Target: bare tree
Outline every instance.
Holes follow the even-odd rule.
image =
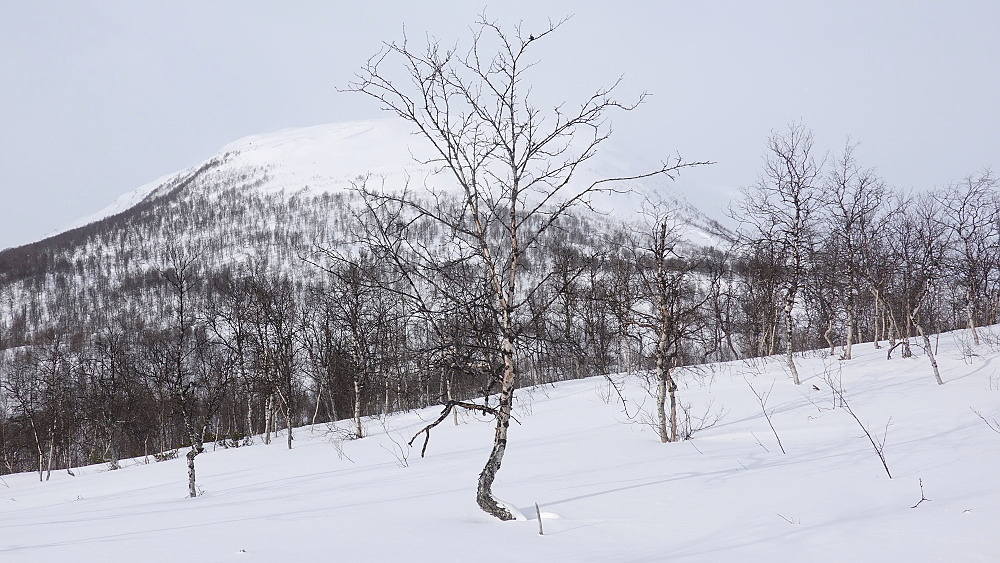
[[[527,323],[527,304],[546,277],[543,264],[535,264],[529,278],[524,256],[575,206],[588,204],[591,194],[612,189],[614,178],[579,185],[576,172],[611,134],[605,123],[609,111],[634,109],[635,104],[623,104],[611,97],[614,87],[598,90],[573,110],[561,105],[546,113],[532,102],[528,76],[534,44],[548,38],[563,22],[552,23],[530,34],[520,26],[509,32],[484,16],[475,24],[470,47],[462,52],[431,39],[425,49],[414,48],[406,41],[388,44],[364,66],[348,90],[368,95],[389,111],[410,123],[434,152],[429,162],[450,175],[458,189],[453,198],[433,190],[421,201],[407,193],[391,195],[364,188],[363,194],[372,207],[389,206],[399,211],[405,221],[394,230],[398,238],[390,244],[409,261],[406,273],[433,287],[432,275],[442,264],[467,261],[477,264],[489,282],[489,309],[494,316],[503,369],[497,406],[487,408],[496,416],[496,429],[491,452],[478,480],[477,502],[484,511],[502,520],[513,519],[511,511],[493,497],[492,486],[506,451],[523,330]],[[406,230],[422,220],[443,226],[453,242],[439,253],[412,243]],[[618,180],[673,173],[686,164],[674,160],[649,173]],[[404,76],[396,78],[394,64],[399,63]]]
[[[764,240],[776,243],[783,288],[783,312],[785,328],[785,352],[788,368],[796,385],[801,382],[793,358],[793,315],[814,226],[814,214],[819,206],[820,180],[822,163],[817,161],[813,153],[813,134],[800,123],[791,123],[785,133],[772,132],[768,140],[768,155],[765,161],[765,170],[759,181],[749,189],[744,190],[744,196],[733,213],[734,217],[747,225],[751,232],[745,234],[753,240]]]
[[[167,251],[166,267],[159,272],[168,289],[172,302],[170,324],[162,334],[150,334],[145,347],[148,355],[148,377],[165,392],[165,397],[181,420],[185,437],[190,448],[186,455],[188,471],[188,493],[191,498],[197,497],[195,458],[204,452],[204,444],[208,428],[226,391],[232,371],[227,359],[207,337],[204,322],[198,317],[196,303],[196,288],[204,282],[199,256],[171,246]]]
[[[906,327],[902,342],[907,342],[912,327],[920,338],[938,384],[943,384],[934,353],[926,328],[926,318],[931,309],[927,302],[936,295],[944,281],[946,260],[952,245],[951,233],[942,214],[942,207],[932,193],[922,193],[913,200],[913,204],[907,207],[894,224],[894,260],[896,271],[896,280]]]
[[[719,282],[719,278],[698,279],[699,261],[681,254],[678,249],[682,244],[668,209],[662,205],[649,207],[648,223],[642,236],[631,244],[635,262],[640,265],[637,277],[641,299],[633,310],[633,317],[641,328],[649,331],[655,338],[654,356],[656,427],[661,443],[673,442],[679,440],[678,427],[677,383],[672,370],[686,363],[685,350],[699,340],[708,322],[706,305],[712,297],[711,292],[703,288],[714,286]]]
[[[367,256],[363,256],[356,263],[346,264],[341,269],[331,270],[331,291],[333,314],[337,328],[333,341],[335,350],[349,374],[353,399],[352,412],[356,439],[364,436],[362,421],[366,397],[370,398],[382,388],[384,397],[382,410],[385,415],[393,409],[391,397],[394,377],[398,367],[405,361],[405,324],[400,300],[378,283],[380,266]]]
[[[981,344],[977,324],[984,317],[985,301],[988,296],[990,280],[996,272],[995,258],[1000,250],[1000,233],[996,229],[996,207],[995,203],[997,184],[990,171],[986,170],[979,174],[966,177],[957,185],[938,195],[947,219],[947,225],[956,242],[952,268],[963,289],[967,329],[971,332],[975,346]]]
[[[850,360],[852,356],[852,346],[856,338],[860,294],[866,281],[876,300],[882,300],[882,288],[872,285],[873,276],[866,276],[868,264],[891,215],[886,209],[888,194],[886,186],[873,170],[860,167],[854,155],[855,146],[848,140],[843,152],[834,162],[826,183],[822,201],[824,207],[826,223],[830,233],[829,242],[837,251],[838,260],[834,267],[837,279],[844,288],[842,308],[845,314],[845,341],[842,359]]]
[[[268,395],[265,405],[265,443],[269,443],[270,431],[275,430],[274,411],[276,406],[280,407],[285,423],[287,448],[292,449],[297,376],[302,359],[302,338],[301,305],[296,297],[292,282],[288,279],[269,275],[264,264],[253,264],[241,290],[247,292],[247,322],[254,355],[255,371],[259,387],[267,390]]]
[[[12,418],[20,422],[24,427],[23,433],[29,435],[33,454],[37,453],[37,469],[39,481],[44,481],[45,459],[45,430],[48,426],[47,421],[50,417],[45,398],[47,390],[43,378],[39,376],[40,367],[38,359],[27,353],[15,355],[3,380],[3,391],[13,404]]]

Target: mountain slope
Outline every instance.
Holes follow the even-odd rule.
[[[269,134],[246,137],[223,147],[216,155],[203,164],[162,177],[123,195],[104,209],[75,221],[59,232],[65,232],[123,212],[149,199],[164,195],[179,179],[191,176],[212,161],[219,165],[219,176],[253,172],[260,176],[261,182],[256,188],[264,192],[281,192],[296,193],[305,190],[311,193],[335,192],[350,188],[352,182],[365,175],[395,177],[409,173],[416,176],[429,174],[431,169],[413,162],[417,146],[404,123],[397,120],[380,120],[339,123],[301,128],[291,128]],[[213,184],[209,183],[202,188],[211,188]]]
[[[83,326],[92,323],[95,310],[118,310],[137,300],[157,301],[145,295],[160,290],[156,272],[166,267],[168,254],[179,252],[199,257],[212,275],[252,261],[301,283],[312,282],[319,272],[301,260],[318,248],[330,248],[352,237],[357,199],[351,188],[362,183],[384,190],[410,189],[419,196],[429,189],[447,190],[454,182],[427,161],[432,155],[402,120],[387,119],[299,128],[250,137],[234,142],[206,161],[137,188],[96,213],[84,217],[42,241],[0,252],[0,326],[16,327]],[[654,195],[673,209],[683,237],[698,245],[719,244],[714,223],[681,199],[672,199],[669,179],[652,179],[622,185],[635,193],[595,197],[596,215],[582,209],[578,214],[588,222],[611,228],[624,219],[636,220],[647,196]],[[626,160],[608,152],[587,162],[579,174],[581,184],[599,177],[635,174]],[[18,344],[22,339],[16,337],[0,347]],[[162,311],[154,307],[152,318],[162,317]]]
[[[391,190],[399,190],[408,184],[419,191],[424,186],[440,189],[452,185],[453,181],[432,164],[423,164],[434,157],[432,150],[403,120],[389,119],[349,122],[288,129],[244,138],[225,146],[213,157],[201,165],[165,176],[125,194],[104,209],[77,220],[54,234],[68,231],[123,212],[153,198],[161,197],[180,181],[197,174],[213,164],[219,169],[214,172],[221,178],[254,171],[261,181],[255,188],[264,193],[282,193],[303,196],[343,192],[367,179],[368,183]],[[701,228],[709,221],[680,196],[670,193],[669,182],[657,179],[624,183],[624,188],[636,190],[637,195],[621,194],[598,198],[597,205],[600,211],[629,218],[642,204],[645,197],[661,199],[683,216],[685,221]],[[580,184],[602,177],[623,176],[636,173],[635,163],[605,150],[582,166],[579,175]],[[203,189],[214,184],[202,183]]]
[[[475,478],[489,447],[491,424],[471,417],[435,429],[424,459],[404,442],[438,412],[430,409],[366,421],[371,437],[341,442],[337,426],[296,429],[295,450],[263,445],[209,452],[199,458],[200,499],[186,499],[183,460],[144,464],[139,459],[114,472],[95,465],[39,483],[35,474],[6,475],[0,509],[0,559],[11,562],[50,560],[99,561],[109,556],[173,562],[182,556],[205,561],[303,561],[329,557],[341,561],[664,561],[886,561],[992,561],[1000,544],[995,531],[1000,522],[1000,438],[972,409],[992,420],[1000,418],[1000,385],[994,369],[1000,357],[996,327],[981,347],[971,349],[963,332],[941,335],[939,357],[946,384],[935,386],[924,356],[886,361],[884,351],[860,344],[856,360],[841,363],[814,352],[800,358],[801,387],[790,384],[777,358],[712,366],[683,373],[680,395],[696,422],[705,412],[718,423],[696,432],[693,441],[663,445],[643,422],[651,405],[637,376],[623,378],[627,415],[604,379],[594,378],[522,391],[512,441],[495,489],[499,497],[519,508],[528,520],[501,524],[481,514],[474,504]],[[894,477],[890,480],[859,425],[839,404],[828,382],[835,382],[866,429],[885,441],[885,457]],[[767,395],[765,407],[787,452],[782,454],[753,391]],[[540,506],[545,535],[538,537],[535,504]]]

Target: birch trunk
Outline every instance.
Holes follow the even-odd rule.
[[[265,402],[265,412],[264,414],[265,418],[264,425],[265,423],[264,434],[264,444],[269,445],[271,441],[271,434],[273,427],[273,420],[274,416],[273,411],[273,394],[268,396]]]
[[[449,377],[446,381],[446,385],[447,401],[453,401],[451,381]],[[458,412],[456,408],[453,412],[453,421],[455,426],[459,426]]]
[[[47,468],[45,480],[46,482],[50,479],[52,470],[54,454],[55,444],[54,431],[50,435]]]
[[[194,498],[198,496],[196,481],[195,459],[203,450],[203,446],[196,440],[192,441],[191,449],[187,452],[186,456],[188,471],[188,488],[189,498]]]
[[[793,343],[792,339],[793,333],[793,326],[792,311],[794,304],[794,290],[791,290],[787,293],[784,311],[785,315],[786,333],[786,362],[793,379],[794,384],[798,385],[801,383],[793,357]]]
[[[354,376],[353,381],[354,400],[353,405],[353,420],[355,428],[355,437],[359,439],[363,437],[363,429],[361,421],[361,392],[359,378]]]
[[[841,359],[846,360],[852,360],[852,344],[855,337],[854,330],[855,320],[853,308],[848,310],[846,322],[847,323],[846,330],[846,340],[843,353]]]
[[[923,341],[925,349],[932,367],[935,378],[938,385],[943,385],[943,381],[941,377],[935,355],[929,338],[925,333],[922,327],[919,323],[914,323],[916,329]]]
[[[781,309],[777,309],[774,314],[774,318],[769,327],[769,344],[766,355],[770,356],[776,354],[777,332],[780,318],[782,314]]]
[[[390,383],[388,377],[384,377],[384,393],[383,412],[383,416],[387,416],[391,411],[391,390]]]
[[[495,499],[492,493],[492,485],[501,466],[507,443],[512,408],[515,377],[515,370],[513,354],[513,342],[509,335],[505,334],[503,341],[503,349],[502,354],[504,366],[504,374],[497,413],[494,444],[486,464],[479,475],[477,493],[477,502],[481,509],[499,519],[504,521],[513,520],[514,517],[509,510]]]
[[[246,433],[248,437],[254,435],[253,414],[253,395],[247,392],[247,396],[246,427]]]
[[[292,449],[293,435],[293,427],[292,410],[289,404],[286,403],[284,411],[286,426],[287,434],[286,441],[288,449]]]
[[[317,387],[317,392],[316,401],[314,409],[314,413],[311,419],[311,423],[310,434],[314,431],[319,412],[322,399],[322,387],[321,385]]]
[[[33,418],[28,416],[34,438],[38,455],[38,469],[39,481],[43,482],[44,464],[44,455],[42,446]]]
[[[966,306],[968,328],[971,332],[973,337],[975,347],[980,346],[980,339],[974,318],[973,305],[971,290],[967,290],[966,299],[967,297],[967,308]]]
[[[880,303],[877,291],[875,294],[873,323],[874,347],[876,349],[880,349],[881,347],[880,341],[884,333],[884,326],[880,328],[879,323],[881,318],[881,314],[879,308]]]

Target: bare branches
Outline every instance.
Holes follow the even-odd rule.
[[[513,515],[492,497],[491,486],[503,458],[520,362],[525,359],[525,328],[538,317],[536,291],[552,279],[550,267],[529,254],[556,223],[578,206],[589,207],[589,195],[612,189],[614,183],[660,175],[670,176],[697,163],[665,162],[660,169],[633,175],[579,183],[577,171],[612,134],[606,117],[617,110],[632,111],[644,98],[625,104],[613,98],[618,82],[585,96],[573,112],[560,105],[546,112],[534,104],[526,71],[536,63],[528,57],[529,47],[550,35],[566,21],[548,22],[547,28],[526,35],[521,26],[506,31],[483,14],[474,25],[468,49],[444,48],[432,38],[422,50],[413,49],[407,42],[386,44],[381,52],[369,60],[346,90],[373,98],[383,107],[411,124],[433,154],[423,162],[445,172],[457,187],[452,197],[431,188],[429,201],[419,202],[411,194],[389,195],[358,188],[373,221],[380,246],[390,250],[388,258],[401,273],[433,325],[440,310],[462,311],[474,299],[474,308],[486,311],[494,355],[503,364],[498,407],[448,401],[440,419],[422,430],[426,445],[430,429],[440,423],[457,406],[495,415],[497,428],[493,450],[480,478],[477,500],[484,511],[506,520]],[[445,249],[422,248],[407,234],[430,223],[452,235]],[[468,281],[447,292],[456,263],[469,272]],[[435,297],[420,296],[417,281]],[[399,213],[385,222],[385,211]],[[527,277],[529,264],[535,270]]]
[[[814,215],[819,206],[821,164],[814,156],[812,133],[800,123],[791,123],[785,133],[772,132],[768,142],[768,153],[763,174],[757,184],[745,191],[743,199],[732,213],[736,219],[752,226],[753,232],[748,234],[750,242],[765,241],[765,245],[772,247],[782,290],[786,363],[796,385],[800,380],[793,357],[794,349],[793,313],[803,281],[806,262],[815,237]]]
[[[922,479],[918,479],[919,486],[921,497],[919,501],[914,505],[909,508],[913,509],[917,508],[921,503],[926,501],[930,501],[931,499],[926,498],[922,484]]]
[[[784,448],[779,436],[774,426],[769,412],[767,411],[766,406],[767,400],[773,390],[774,382],[773,382],[767,392],[759,392],[745,376],[744,379],[757,399],[763,414],[783,454],[787,453]]]
[[[826,383],[830,386],[839,404],[855,421],[862,430],[870,442],[875,452],[879,458],[889,478],[892,478],[884,453],[885,446],[888,429],[891,423],[891,417],[887,420],[886,425],[881,437],[872,434],[868,427],[863,423],[851,407],[844,394],[842,387],[839,383],[834,381],[831,375],[827,373],[825,379]]]
[[[454,407],[460,407],[469,410],[481,412],[495,416],[501,415],[497,410],[486,405],[453,400],[446,403],[444,408],[439,417],[433,422],[429,424],[415,434],[407,444],[412,447],[413,442],[422,434],[426,435],[421,450],[421,457],[424,457],[430,436],[430,430],[438,425],[445,420]]]
[[[970,409],[987,425],[989,429],[996,433],[1000,434],[1000,422],[997,421],[997,419],[989,420],[984,415],[974,408]]]

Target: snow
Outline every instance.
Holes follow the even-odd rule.
[[[994,332],[980,348],[971,350],[966,334],[941,335],[939,359],[946,384],[935,385],[926,357],[888,359],[870,344],[855,346],[856,359],[844,363],[816,351],[797,358],[803,385],[792,385],[777,358],[683,370],[679,397],[695,418],[722,413],[721,420],[682,443],[660,444],[647,421],[652,403],[636,376],[620,376],[628,402],[625,410],[602,377],[521,390],[506,458],[493,491],[524,518],[501,523],[478,511],[474,498],[476,479],[489,450],[493,431],[490,422],[467,414],[457,427],[449,420],[433,431],[425,459],[405,442],[439,411],[435,408],[367,421],[368,438],[339,442],[335,426],[296,429],[294,450],[284,449],[284,442],[210,451],[197,458],[200,498],[187,499],[184,457],[159,463],[130,460],[115,472],[98,465],[54,474],[49,482],[38,482],[37,474],[6,475],[0,483],[0,558],[4,562],[140,560],[147,561],[304,561],[325,558],[340,561],[887,561],[995,561],[1000,547],[1000,438],[972,409],[991,420],[1000,418],[1000,341]],[[885,438],[885,457],[894,477],[890,480],[858,423],[836,404],[830,381],[839,379],[849,405],[874,435]],[[750,387],[769,394],[765,406],[788,454],[781,453]],[[537,534],[536,501],[543,512],[544,537]]]
[[[213,160],[221,162],[212,173],[220,180],[247,173],[265,179],[257,189],[268,193],[301,194],[337,193],[363,182],[371,189],[398,192],[405,188],[416,191],[431,187],[437,190],[454,189],[454,180],[437,165],[427,163],[435,156],[429,143],[415,132],[410,124],[398,117],[284,129],[271,133],[246,137],[223,147],[216,155],[193,167],[164,176],[123,195],[102,210],[77,220],[48,236],[83,226],[126,210],[176,184],[176,180],[186,177]],[[679,195],[675,185],[669,179],[660,177],[615,184],[616,190],[633,190],[629,193],[596,194],[593,199],[595,210],[616,219],[634,219],[647,207],[650,200],[668,202],[667,207],[678,214],[680,225],[686,239],[701,244],[721,244],[718,240],[704,231],[702,215]],[[650,170],[611,150],[603,150],[584,164],[577,173],[577,186],[586,186],[600,178],[625,177]]]
[[[294,192],[304,189],[314,193],[344,190],[368,175],[371,182],[384,180],[394,188],[402,188],[407,180],[416,181],[433,174],[436,169],[432,166],[420,164],[433,156],[412,132],[412,128],[404,120],[387,118],[376,120],[339,123],[301,128],[284,129],[275,133],[244,138],[223,148],[221,153],[232,152],[231,165],[235,167],[264,167],[269,174],[264,190]]]
[[[160,188],[168,184],[174,179],[183,175],[189,174],[196,169],[192,168],[163,176],[119,197],[109,205],[98,211],[76,220],[62,228],[47,234],[46,238],[89,224],[125,211],[139,204]]]
[[[368,174],[375,179],[387,178],[389,182],[401,187],[408,177],[424,177],[433,172],[433,168],[418,164],[414,158],[429,158],[429,154],[421,149],[406,123],[398,119],[381,119],[284,129],[273,133],[246,137],[223,147],[216,155],[195,166],[159,178],[119,197],[116,201],[99,211],[77,220],[48,236],[77,228],[124,211],[159,193],[158,188],[171,185],[174,180],[188,175],[213,159],[222,160],[222,167],[235,173],[266,170],[268,178],[262,190],[293,192],[304,190],[315,192],[344,190]]]

